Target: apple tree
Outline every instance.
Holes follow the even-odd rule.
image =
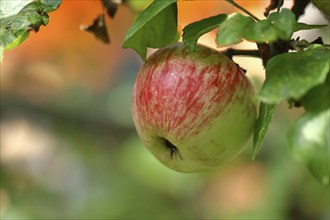
[[[255,98],[258,103],[258,114],[254,124],[253,134],[252,159],[256,158],[258,153],[261,148],[275,109],[280,102],[287,102],[290,108],[303,108],[305,113],[293,123],[286,134],[290,153],[293,158],[305,164],[316,178],[325,185],[329,185],[330,133],[330,47],[320,37],[312,41],[308,41],[299,37],[293,38],[294,33],[301,30],[312,30],[322,28],[328,28],[328,24],[308,24],[299,22],[298,18],[303,14],[306,7],[311,2],[307,0],[295,0],[291,8],[283,8],[283,0],[271,0],[262,18],[257,17],[241,6],[233,0],[225,0],[230,4],[239,9],[242,13],[219,14],[199,20],[184,27],[182,36],[179,36],[177,22],[178,16],[177,0],[154,0],[145,9],[141,11],[128,31],[122,47],[134,49],[143,61],[146,61],[147,48],[164,48],[176,42],[181,38],[185,46],[193,54],[196,50],[199,38],[210,31],[217,30],[215,41],[219,47],[229,48],[223,51],[228,57],[239,56],[246,56],[259,57],[262,61],[265,71],[265,80],[260,90],[256,93]],[[30,31],[38,31],[40,26],[48,23],[48,14],[58,8],[62,0],[23,0],[21,1],[1,1],[0,15],[1,23],[0,53],[2,61],[3,51],[9,50],[17,46],[27,38]],[[84,27],[83,29],[94,34],[106,43],[110,42],[106,28],[103,14],[96,19],[91,26]],[[110,17],[114,17],[119,3],[129,5],[129,1],[102,0],[105,10]],[[328,18],[330,14],[330,3],[326,0],[310,0]],[[243,39],[256,44],[257,50],[237,50],[230,47],[241,42]]]

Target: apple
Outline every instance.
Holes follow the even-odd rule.
[[[151,55],[143,65],[137,75],[132,94],[132,115],[137,132],[142,142],[155,157],[166,166],[174,170],[182,172],[198,172],[220,166],[235,158],[245,147],[253,131],[256,118],[256,106],[254,100],[254,88],[239,66],[226,56],[215,50],[198,44],[196,50],[192,53],[182,42],[168,47],[160,49]]]
[[[330,14],[330,1],[328,0],[311,0],[311,1],[316,7],[317,8],[324,14],[329,18]]]

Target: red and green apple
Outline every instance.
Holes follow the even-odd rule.
[[[220,166],[232,160],[243,151],[253,131],[256,118],[256,106],[254,100],[254,90],[252,84],[238,65],[223,54],[213,49],[198,44],[196,50],[192,53],[182,42],[168,47],[160,49],[151,55],[140,69],[135,82],[132,95],[132,115],[139,136],[142,142],[159,161],[171,169],[182,172],[198,172]]]

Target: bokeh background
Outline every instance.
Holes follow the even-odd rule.
[[[291,109],[284,103],[277,108],[263,147],[255,161],[251,160],[251,146],[230,164],[208,172],[196,174],[184,174],[171,171],[156,161],[140,142],[135,131],[130,112],[130,98],[134,80],[142,61],[131,49],[123,50],[121,46],[126,32],[136,17],[136,13],[151,1],[131,0],[130,7],[120,6],[114,19],[106,19],[111,41],[111,45],[105,45],[90,34],[79,29],[81,25],[90,24],[103,10],[99,0],[64,0],[58,11],[50,13],[50,23],[36,34],[31,32],[29,39],[14,50],[6,52],[1,69],[1,101],[0,208],[0,219],[280,219],[305,220],[329,219],[329,190],[314,179],[305,166],[293,160],[288,153],[286,135],[290,123],[302,114],[302,109]],[[203,18],[221,13],[233,13],[235,9],[224,1],[179,1],[179,32],[185,25]],[[258,91],[264,78],[264,70],[259,59],[234,57],[235,61],[244,68]],[[262,0],[236,1],[260,18],[269,1]],[[301,20],[312,24],[329,23],[311,4]],[[320,35],[329,43],[329,28],[318,32],[310,31],[297,33],[311,41]],[[201,38],[199,42],[216,48],[214,31]],[[255,48],[253,44],[242,42],[236,48]],[[293,1],[285,1],[289,8]]]

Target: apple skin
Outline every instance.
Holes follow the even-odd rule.
[[[198,44],[195,52],[191,52],[182,42],[168,47],[160,49],[151,55],[141,68],[136,78],[132,95],[132,116],[139,136],[142,142],[155,157],[167,167],[180,172],[199,172],[220,166],[233,159],[243,151],[253,131],[256,118],[256,106],[254,100],[254,88],[239,66],[230,59],[217,51]]]
[[[324,14],[328,17],[326,18],[330,18],[330,1],[328,0],[311,0],[311,1],[316,7],[317,8]]]

